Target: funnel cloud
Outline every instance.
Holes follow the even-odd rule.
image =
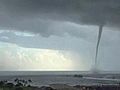
[[[103,27],[103,25],[101,25],[99,26],[98,39],[96,49],[95,62],[95,66],[97,69],[97,60],[99,47],[100,42],[102,33]]]

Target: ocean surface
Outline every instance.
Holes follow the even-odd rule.
[[[120,75],[118,74],[109,74],[111,73],[103,74],[97,74],[95,75],[94,73],[94,75],[89,72],[70,72],[72,71],[68,72],[33,72],[35,71],[31,72],[18,72],[12,71],[14,72],[0,72],[0,80],[6,80],[10,82],[14,82],[14,81],[16,78],[21,79],[27,80],[31,79],[32,81],[32,83],[29,83],[32,85],[41,87],[39,86],[47,86],[51,84],[66,84],[74,86],[75,85],[94,85],[99,84],[97,85],[106,84],[118,84],[120,81]],[[84,76],[83,78],[79,77],[75,77],[74,75],[79,75],[79,74]],[[114,80],[113,78],[114,75]]]

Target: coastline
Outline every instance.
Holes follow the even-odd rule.
[[[120,90],[120,85],[91,85],[93,86],[79,85],[72,86],[65,84],[52,84],[48,86],[34,87],[36,86],[14,86],[10,87],[12,86],[7,86],[7,85],[3,87],[0,86],[0,90]]]

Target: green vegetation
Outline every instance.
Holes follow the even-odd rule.
[[[32,88],[30,84],[31,82],[32,84],[32,80],[25,80],[17,79],[17,77],[14,81],[14,84],[7,81],[0,81],[0,90],[32,90]]]

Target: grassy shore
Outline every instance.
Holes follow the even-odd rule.
[[[13,88],[6,87],[0,88],[0,90],[120,90],[120,86],[76,86],[78,87],[74,86],[63,85],[61,85],[65,87],[60,87],[62,86],[57,84],[55,85],[53,86],[55,87],[46,87],[44,86],[39,88],[37,87],[11,87]]]

